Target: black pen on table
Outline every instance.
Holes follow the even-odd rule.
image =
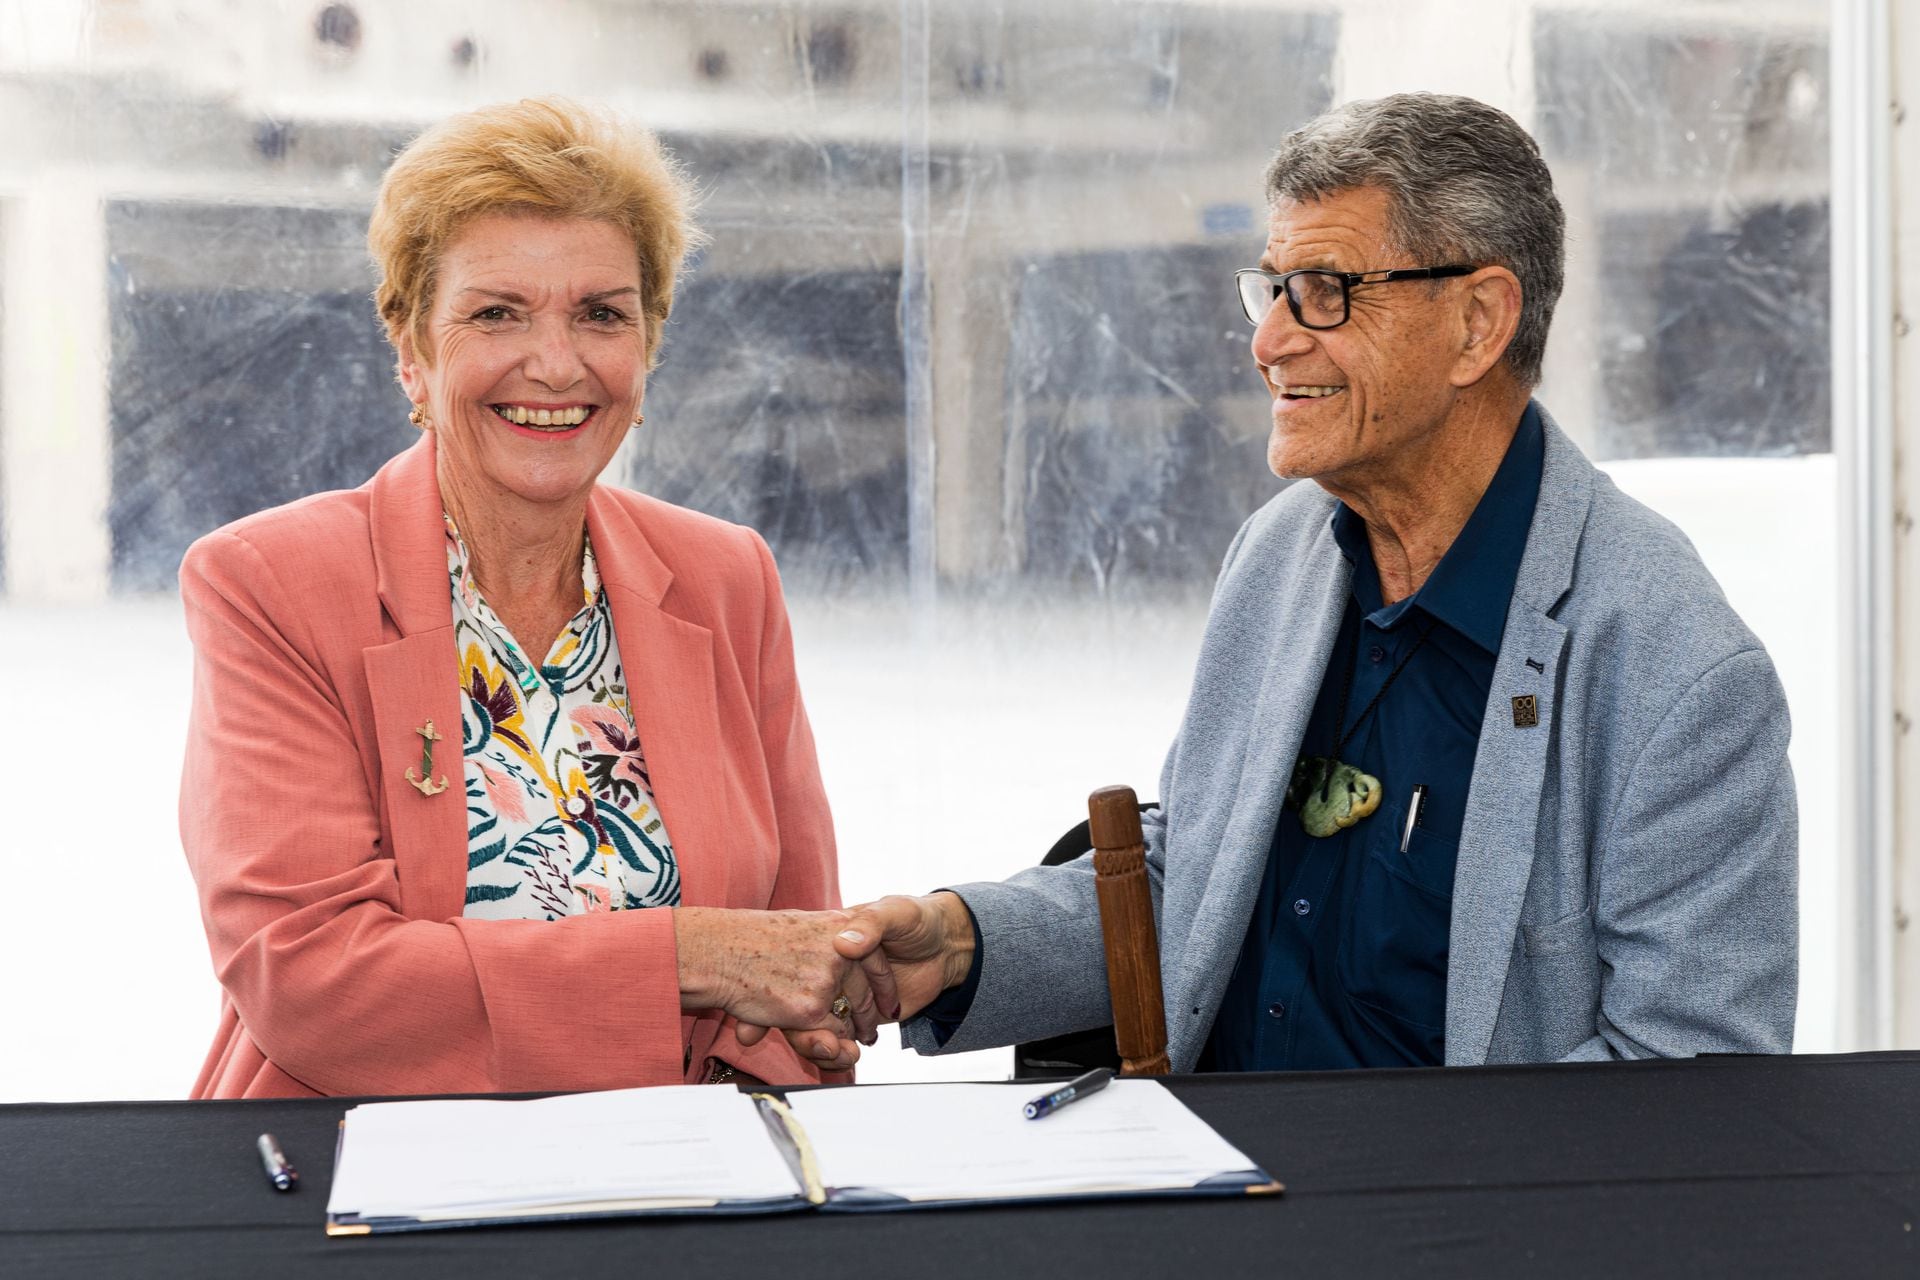
[[[1037,1120],[1081,1098],[1096,1092],[1105,1087],[1116,1075],[1114,1069],[1102,1067],[1093,1070],[1062,1085],[1055,1090],[1025,1104],[1023,1111],[1028,1120]]]
[[[277,1191],[286,1192],[294,1190],[298,1182],[298,1173],[291,1165],[274,1135],[270,1133],[263,1133],[259,1137],[256,1144],[266,1176]]]

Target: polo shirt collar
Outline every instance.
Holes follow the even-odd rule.
[[[1389,630],[1414,606],[1492,654],[1497,654],[1538,496],[1544,452],[1544,431],[1538,405],[1530,401],[1500,466],[1463,529],[1418,593],[1392,606],[1383,607],[1377,572],[1366,536],[1365,522],[1343,502],[1337,505],[1330,520],[1338,546],[1354,568],[1353,595],[1369,622]]]

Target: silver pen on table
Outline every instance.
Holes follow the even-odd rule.
[[[256,1143],[266,1176],[277,1191],[286,1192],[294,1190],[298,1182],[298,1174],[290,1163],[274,1135],[270,1133],[262,1133]]]

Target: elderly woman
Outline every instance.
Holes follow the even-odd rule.
[[[402,153],[383,182],[368,239],[381,276],[376,298],[422,438],[357,490],[320,495],[234,523],[196,543],[180,573],[197,665],[180,821],[225,1002],[216,1041],[193,1092],[201,1097],[586,1089],[747,1077],[797,1083],[849,1065],[893,1001],[883,964],[868,978],[832,951],[840,928],[831,822],[796,681],[787,617],[770,552],[753,532],[596,482],[640,413],[690,229],[686,186],[650,134],[561,100],[477,110],[430,130]]]

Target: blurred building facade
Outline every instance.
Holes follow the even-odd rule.
[[[0,299],[0,506],[6,588],[30,599],[166,589],[190,539],[255,508],[360,480],[410,438],[370,306],[363,220],[387,158],[426,122],[482,101],[552,91],[615,104],[658,129],[701,182],[712,245],[693,266],[641,434],[621,464],[630,484],[762,529],[792,575],[836,589],[1069,587],[1100,591],[1204,584],[1238,521],[1275,490],[1261,463],[1266,411],[1226,275],[1259,254],[1262,161],[1285,131],[1331,104],[1344,86],[1427,82],[1394,73],[1459,56],[1462,87],[1514,109],[1542,140],[1567,200],[1576,242],[1544,397],[1598,457],[1827,452],[1827,64],[1825,5],[1500,3],[1474,28],[1410,33],[1396,4],[1227,3],[614,0],[535,4],[58,0],[24,7],[0,27]],[[1489,39],[1507,41],[1503,80],[1481,67]]]

